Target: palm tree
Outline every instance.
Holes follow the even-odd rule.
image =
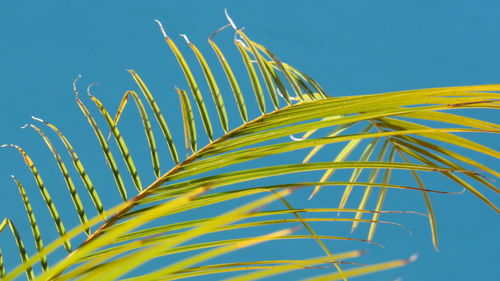
[[[481,193],[480,187],[499,192],[485,173],[498,177],[498,172],[456,151],[456,146],[498,158],[498,152],[454,133],[498,133],[500,128],[496,124],[453,113],[455,109],[498,110],[500,85],[485,85],[414,90],[359,96],[331,97],[309,76],[281,60],[264,46],[253,41],[228,17],[229,23],[207,39],[226,76],[216,78],[201,52],[184,36],[201,68],[216,110],[216,115],[208,112],[207,103],[213,103],[200,92],[201,79],[194,76],[189,65],[175,43],[158,23],[168,46],[178,61],[187,81],[188,90],[176,88],[183,114],[177,120],[184,125],[184,144],[177,143],[168,126],[165,108],[161,109],[141,76],[133,70],[128,70],[140,91],[127,90],[114,116],[92,92],[92,83],[87,90],[89,98],[107,123],[100,125],[79,95],[77,78],[74,83],[76,102],[93,129],[116,184],[116,191],[106,190],[89,176],[67,137],[53,124],[37,117],[29,126],[38,133],[51,151],[65,181],[74,209],[64,211],[78,216],[80,223],[68,231],[51,196],[52,190],[46,187],[36,165],[24,149],[16,145],[2,145],[18,150],[33,176],[55,225],[39,225],[28,195],[21,181],[12,176],[22,197],[33,236],[30,242],[36,245],[36,253],[28,255],[24,240],[11,219],[5,217],[0,224],[0,231],[10,230],[23,263],[6,273],[0,251],[0,274],[4,280],[13,280],[24,273],[29,280],[112,280],[124,278],[128,280],[175,280],[198,276],[229,280],[255,280],[296,270],[307,270],[316,276],[306,280],[346,280],[351,277],[402,266],[415,260],[416,256],[369,265],[357,265],[344,261],[362,255],[364,251],[333,252],[326,240],[353,240],[376,244],[373,240],[378,224],[396,224],[379,219],[387,213],[411,213],[407,211],[389,211],[384,208],[386,194],[392,190],[404,190],[424,199],[430,227],[434,246],[438,247],[437,225],[430,194],[451,192],[435,189],[424,181],[423,173],[445,177],[472,193],[498,213],[499,208]],[[318,257],[273,259],[264,251],[260,260],[248,260],[243,257],[223,263],[217,257],[262,243],[271,247],[281,240],[309,239],[318,248]],[[119,129],[120,118],[130,98],[133,98],[149,149],[151,164],[135,162]],[[234,44],[240,52],[252,89],[241,89],[243,77],[237,78],[224,54],[214,40],[215,35],[227,27],[235,30]],[[311,199],[332,188],[344,190],[337,202],[329,206],[303,207],[291,202],[289,194],[309,192]],[[317,232],[315,225],[349,222],[353,231],[361,224],[370,225],[365,239]],[[103,192],[113,192],[124,201],[116,207],[104,206],[100,198]],[[138,165],[149,165],[155,181],[145,184],[137,170]],[[60,238],[48,244],[41,239],[45,230],[55,226]],[[408,182],[396,182],[395,171],[403,171],[417,183],[414,187]],[[331,162],[318,162],[316,156],[324,151],[333,151],[337,154]],[[232,96],[221,95],[219,84],[229,84]],[[231,120],[228,108],[237,110],[241,120]],[[169,155],[159,155],[157,144],[168,147]],[[63,248],[68,252],[53,263],[55,253]],[[68,164],[58,152],[62,147],[69,156]],[[355,208],[348,208],[348,201],[359,200]],[[91,198],[92,205],[82,203],[81,197]],[[131,194],[127,177],[137,191]],[[78,176],[72,176],[68,165],[73,166]],[[352,196],[354,190],[362,190],[360,197]],[[166,170],[163,164],[170,161],[174,164]],[[260,111],[256,118],[250,116],[254,110]],[[81,182],[85,190],[81,191],[75,182]],[[250,108],[252,98],[257,108]],[[54,137],[60,141],[59,145],[53,143]],[[110,142],[110,138],[115,140],[116,148]],[[109,137],[103,132],[109,128]]]

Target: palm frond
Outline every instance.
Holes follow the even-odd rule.
[[[391,221],[379,220],[382,214],[415,212],[385,210],[386,196],[391,189],[405,190],[423,198],[430,224],[434,246],[438,246],[437,220],[430,197],[431,193],[452,194],[456,193],[429,187],[420,173],[446,177],[472,193],[498,213],[500,209],[483,193],[482,188],[500,192],[483,173],[498,177],[498,171],[452,150],[456,147],[498,159],[500,153],[465,137],[465,133],[500,133],[500,125],[453,113],[455,109],[498,110],[500,84],[426,89],[347,97],[328,97],[320,85],[309,76],[281,60],[264,46],[253,41],[228,17],[230,23],[209,37],[208,41],[221,65],[226,79],[218,79],[201,51],[184,36],[202,71],[212,99],[205,99],[187,60],[158,20],[161,32],[183,71],[191,96],[177,87],[182,115],[176,119],[183,124],[186,151],[192,151],[184,158],[178,155],[176,142],[160,108],[146,84],[135,70],[128,70],[144,97],[132,90],[125,92],[115,115],[89,90],[89,97],[104,118],[127,170],[121,171],[100,126],[79,96],[75,79],[74,88],[77,104],[93,130],[124,203],[112,208],[101,203],[104,189],[96,188],[71,144],[57,127],[39,118],[35,118],[55,132],[69,154],[74,167],[91,198],[98,215],[88,219],[73,179],[56,147],[42,130],[31,124],[48,146],[65,180],[74,209],[81,222],[68,232],[33,161],[21,147],[11,144],[22,156],[32,173],[52,216],[60,237],[45,246],[40,238],[45,228],[37,224],[34,211],[20,181],[15,180],[24,202],[37,250],[30,258],[14,225],[8,218],[3,220],[0,229],[11,227],[23,263],[6,273],[0,253],[0,272],[4,280],[13,280],[24,272],[30,280],[175,280],[191,277],[252,270],[239,275],[231,275],[228,280],[255,280],[298,269],[331,268],[331,273],[306,280],[340,280],[404,265],[415,260],[414,256],[407,259],[345,269],[342,259],[359,257],[362,253],[358,250],[337,254],[323,241],[332,240],[379,244],[373,240],[378,224],[406,227]],[[219,256],[253,245],[292,239],[307,239],[314,242],[325,257],[269,261],[265,254],[260,262],[244,260],[220,263]],[[134,99],[149,150],[151,173],[156,178],[147,186],[136,168],[146,164],[134,161],[119,127],[127,125],[119,121],[131,95]],[[344,190],[337,207],[298,208],[286,198],[298,189],[311,189],[311,198],[333,188]],[[234,28],[234,42],[248,74],[248,82],[236,78],[227,57],[213,40],[213,36],[229,26]],[[366,239],[322,233],[314,228],[317,223],[350,223],[354,231],[361,222],[370,226]],[[157,144],[165,143],[175,166],[165,172],[160,169],[167,160],[157,152]],[[249,84],[256,98],[256,109],[247,105],[240,85]],[[47,256],[63,246],[71,253],[48,266]],[[411,174],[417,184],[396,183],[395,169]],[[230,104],[236,105],[243,124],[230,128]],[[355,209],[348,207],[353,189],[365,189]],[[168,219],[195,211],[200,216],[173,223]],[[128,174],[137,191],[129,196],[122,174]],[[223,98],[223,83],[227,83],[233,94],[234,102]],[[203,126],[209,142],[203,146],[196,129]],[[291,156],[285,164],[266,160],[280,155]],[[325,162],[318,152],[335,151],[331,162]],[[293,177],[297,172],[314,178],[306,182]],[[187,253],[181,260],[169,263],[168,258]],[[154,138],[156,125],[162,131],[163,139]],[[153,260],[167,260],[154,268],[148,264]],[[353,217],[324,217],[335,213],[349,214]],[[251,121],[248,116],[253,110],[262,114]],[[217,137],[213,128],[219,123],[223,133]],[[378,189],[376,204],[372,207],[369,200]],[[190,98],[194,98],[199,115],[194,114]],[[295,153],[307,149],[305,158],[295,157]],[[234,233],[247,233],[244,237],[225,237]],[[33,269],[38,262],[42,264],[42,273]],[[270,226],[279,228],[262,233],[262,229]],[[207,214],[205,209],[218,209],[217,213]],[[216,114],[211,115],[208,109],[215,107]],[[139,273],[142,267],[148,267],[147,273]],[[151,122],[150,109],[157,122]],[[323,173],[318,179],[311,172]],[[143,105],[142,98],[146,99],[149,109]],[[71,251],[71,242],[78,246]],[[343,180],[342,170],[348,170]]]

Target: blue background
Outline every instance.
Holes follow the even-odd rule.
[[[81,91],[89,82],[101,82],[94,92],[110,108],[115,109],[124,91],[136,88],[125,69],[134,68],[155,92],[159,103],[168,106],[170,101],[176,105],[168,107],[169,116],[179,116],[177,96],[173,90],[174,85],[186,87],[178,65],[168,49],[153,19],[161,19],[168,31],[187,55],[191,52],[175,34],[184,33],[206,53],[210,51],[206,43],[206,37],[226,22],[222,9],[227,8],[238,25],[245,26],[247,34],[272,50],[282,59],[314,77],[331,96],[357,95],[408,89],[460,85],[498,83],[500,60],[500,28],[500,1],[421,0],[417,1],[254,1],[2,1],[0,7],[0,143],[16,143],[25,148],[35,160],[48,184],[63,189],[63,183],[45,146],[33,131],[18,129],[35,115],[54,123],[71,139],[85,164],[101,156],[91,132],[75,104],[71,83],[77,74],[82,74]],[[371,248],[363,244],[350,244],[345,249],[370,249],[369,254],[359,261],[369,263],[407,257],[418,251],[419,261],[404,267],[357,280],[394,280],[400,276],[405,280],[496,280],[500,256],[498,215],[471,195],[467,193],[460,196],[433,196],[439,224],[440,252],[434,252],[425,218],[401,216],[397,220],[414,230],[412,238],[394,227],[382,227],[376,239],[385,245],[386,249]],[[28,190],[35,194],[35,187],[25,166],[14,151],[0,150],[0,217],[13,217],[26,238],[30,231],[15,187],[8,176],[14,174],[23,180]],[[391,197],[391,209],[425,210],[421,203],[409,207],[407,201],[412,199],[403,195]],[[145,174],[150,170],[147,150],[142,146],[135,151],[137,162],[148,163],[139,167]],[[229,32],[217,39],[235,61],[240,59],[233,49]],[[87,165],[90,174],[99,179],[108,173],[101,165]],[[136,113],[129,113],[129,133],[140,129],[140,121],[133,121]],[[1,234],[1,248],[14,250],[11,239]],[[452,190],[459,189],[444,182],[432,182],[432,186]],[[500,148],[490,136],[478,138],[491,147]],[[478,155],[478,159],[487,164],[498,167],[498,161]],[[103,198],[108,207],[119,201],[114,192],[109,198]],[[64,194],[53,191],[55,200],[64,208]],[[170,122],[171,130],[182,133],[182,123]],[[483,114],[484,119],[498,120],[498,116]],[[33,206],[43,209],[40,200],[33,200]],[[15,255],[6,253],[6,259],[18,260]],[[48,232],[46,241],[57,234]],[[485,191],[497,203],[495,194]],[[321,204],[332,202],[331,207],[338,202],[325,200]],[[112,179],[101,179],[112,186]],[[211,55],[208,62],[217,63]],[[144,184],[151,179],[144,176]],[[322,255],[317,250],[312,256]],[[332,248],[339,250],[334,242]]]

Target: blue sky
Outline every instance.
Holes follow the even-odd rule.
[[[267,46],[282,59],[314,77],[331,96],[357,95],[408,89],[462,85],[498,83],[500,59],[499,16],[500,2],[493,0],[461,1],[457,0],[275,1],[254,0],[250,1],[42,1],[13,1],[0,3],[0,121],[0,143],[15,143],[24,147],[37,162],[46,178],[58,177],[56,169],[45,162],[53,161],[41,140],[31,131],[19,129],[34,115],[53,122],[74,141],[83,161],[92,161],[92,155],[100,155],[96,144],[74,101],[71,84],[76,75],[82,73],[81,90],[90,82],[100,82],[94,92],[111,108],[115,108],[124,91],[136,88],[125,69],[135,69],[156,92],[160,103],[178,102],[173,86],[186,87],[178,65],[168,49],[153,19],[160,19],[187,55],[189,51],[175,34],[184,33],[203,51],[209,52],[206,37],[227,22],[222,11],[227,7],[233,18],[254,40]],[[500,258],[498,215],[470,194],[458,196],[435,196],[441,243],[439,254],[433,250],[425,219],[397,217],[414,231],[412,238],[397,229],[389,228],[381,239],[386,246],[383,250],[373,249],[366,263],[406,257],[417,251],[421,256],[415,264],[359,280],[394,280],[401,276],[405,281],[422,280],[492,280],[499,272],[497,262]],[[29,182],[29,175],[18,155],[11,151],[0,151],[0,218],[6,216],[24,220],[21,203],[8,175],[13,174]],[[218,39],[235,58],[239,59],[230,42],[231,36],[227,34]],[[407,197],[395,198],[393,208],[405,208]],[[498,144],[490,136],[478,138],[484,143],[498,149]],[[100,177],[103,172],[97,167],[90,167],[88,172]],[[478,157],[481,161],[498,166],[498,160]],[[486,114],[478,114],[489,121],[500,118]],[[172,115],[180,114],[176,105],[168,109]],[[174,123],[171,129],[181,132],[183,125]],[[131,122],[129,130],[140,129],[140,124]],[[19,222],[27,236],[29,225]],[[137,159],[149,164],[147,154]],[[106,198],[111,204],[117,198]],[[3,234],[0,243],[3,247],[5,239]]]

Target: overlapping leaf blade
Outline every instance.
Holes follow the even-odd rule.
[[[59,212],[56,207],[48,190],[39,172],[34,163],[28,154],[19,146],[10,144],[11,145],[4,145],[0,146],[1,148],[6,146],[15,148],[19,152],[23,158],[26,164],[30,170],[36,182],[46,206],[50,213],[53,221],[56,227],[58,234],[62,237],[66,235],[65,227],[60,217]],[[68,252],[71,252],[71,243],[68,239],[64,244],[65,248]],[[12,224],[11,225],[12,228],[16,228]]]
[[[53,144],[44,132],[34,125],[30,124],[28,125],[33,128],[43,139],[51,151],[65,180],[67,186],[72,200],[79,217],[81,223],[85,224],[87,221],[85,210],[75,186],[66,166],[60,155]],[[21,188],[20,183],[14,178],[19,187]],[[90,230],[86,230],[88,235]]]

